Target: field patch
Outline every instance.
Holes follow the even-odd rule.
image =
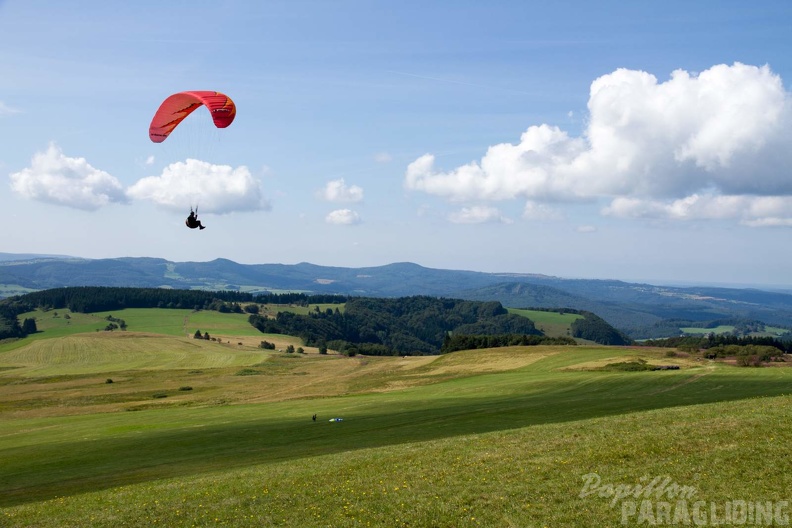
[[[502,347],[469,351],[461,351],[437,357],[435,361],[429,363],[422,369],[423,373],[436,375],[453,374],[458,376],[507,371],[522,368],[551,355],[558,353],[558,350],[548,347]]]
[[[13,367],[13,376],[44,376],[104,373],[131,370],[156,370],[217,368],[249,364],[261,360],[265,355],[262,351],[234,348],[214,342],[182,337],[174,337],[158,334],[130,332],[97,332],[90,334],[76,334],[49,340],[34,340],[18,348],[0,354],[0,367]]]
[[[550,311],[508,308],[509,313],[520,315],[528,318],[534,321],[536,328],[549,337],[566,337],[571,336],[570,326],[576,320],[584,317],[578,314],[565,313],[562,311]]]
[[[29,339],[46,339],[81,332],[101,331],[109,324],[108,317],[123,319],[129,331],[149,332],[173,336],[191,336],[198,330],[211,335],[217,333],[240,336],[254,336],[262,334],[248,323],[249,314],[241,313],[224,313],[208,310],[202,310],[151,308],[128,308],[126,309],[92,313],[88,314],[71,311],[67,309],[28,312],[20,315],[18,319],[34,318],[39,332],[30,336]]]
[[[678,355],[671,357],[667,356],[668,349],[647,349],[639,352],[632,350],[633,354],[628,352],[624,354],[614,355],[589,361],[582,361],[564,368],[571,370],[600,370],[615,363],[645,361],[648,366],[660,367],[661,366],[676,366],[681,369],[700,368],[712,362],[701,358]]]
[[[732,325],[720,325],[715,327],[710,328],[696,327],[681,327],[680,331],[685,334],[696,335],[703,335],[711,333],[717,335],[722,334],[729,333],[733,331],[735,327]]]

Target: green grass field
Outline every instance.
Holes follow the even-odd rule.
[[[526,317],[534,321],[536,328],[551,337],[566,337],[571,335],[570,326],[575,320],[582,318],[582,316],[577,314],[563,313],[547,311],[522,309],[508,308],[509,312]]]
[[[592,346],[566,347],[517,347],[459,352],[438,357],[346,357],[316,353],[290,354],[257,349],[258,341],[278,336],[246,335],[245,320],[211,312],[125,310],[112,314],[128,322],[128,332],[67,332],[89,326],[92,318],[71,313],[74,327],[55,321],[34,338],[0,345],[0,526],[22,527],[113,526],[646,526],[648,511],[630,514],[630,500],[607,496],[607,486],[633,486],[659,476],[695,490],[695,499],[722,506],[727,501],[787,501],[792,477],[787,460],[792,433],[792,372],[789,368],[742,368],[686,356],[666,357],[665,350]],[[595,370],[607,363],[640,357],[654,364],[679,364],[677,371],[619,372]],[[184,319],[227,338],[217,343],[191,339],[184,330]],[[589,475],[596,474],[604,486],[595,493],[580,493]],[[661,505],[654,521],[665,519]]]
[[[310,312],[316,311],[317,306],[320,311],[324,311],[328,309],[334,310],[337,309],[343,313],[345,308],[345,303],[335,304],[311,304],[307,306],[280,304],[269,303],[261,305],[264,311],[274,314],[281,312],[289,312],[301,315],[306,315]]]
[[[702,334],[700,335],[712,333],[717,335],[732,332],[736,328],[732,325],[719,325],[719,326],[710,328],[696,327],[681,327],[680,330],[685,334],[697,335]]]
[[[685,334],[692,335],[705,335],[711,333],[718,335],[733,332],[735,328],[733,325],[721,325],[712,328],[696,327],[681,327],[680,331]],[[777,327],[766,326],[763,331],[750,333],[749,335],[759,337],[776,337],[781,336],[789,332],[788,329]]]

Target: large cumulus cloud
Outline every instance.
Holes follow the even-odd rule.
[[[93,211],[111,203],[126,203],[127,199],[122,185],[117,179],[108,173],[93,167],[83,158],[67,157],[55,143],[51,143],[45,151],[36,153],[32,159],[30,167],[10,175],[11,187],[14,192],[26,198],[88,211]]]
[[[253,177],[247,167],[241,166],[236,168],[226,165],[214,165],[204,161],[189,159],[183,162],[174,163],[167,166],[159,176],[151,176],[141,179],[127,190],[127,195],[138,200],[147,200],[174,211],[183,211],[187,205],[199,205],[202,213],[210,213],[223,214],[232,212],[264,210],[270,209],[270,203],[263,197],[260,182]]]
[[[428,153],[407,166],[404,183],[407,189],[436,195],[458,203],[523,199],[532,204],[583,201],[610,201],[602,213],[615,216],[687,219],[720,218],[737,219],[747,225],[789,225],[792,213],[777,204],[788,204],[792,191],[792,114],[789,95],[780,78],[769,67],[739,64],[714,66],[698,74],[677,70],[663,83],[648,72],[620,69],[596,79],[590,88],[588,125],[581,137],[573,137],[559,128],[545,124],[529,127],[516,144],[505,143],[489,147],[482,159],[445,172],[435,168],[435,157]]]

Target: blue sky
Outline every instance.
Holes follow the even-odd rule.
[[[192,262],[224,258],[246,263],[298,263],[356,267],[411,261],[428,267],[646,281],[790,285],[792,218],[792,2],[749,2],[309,1],[60,2],[41,0],[0,0],[0,175],[4,188],[0,195],[0,252],[74,255],[91,258],[145,256]],[[234,98],[239,113],[229,129],[213,129],[206,113],[195,112],[161,145],[148,140],[148,124],[162,99],[183,90],[218,90]],[[194,202],[207,229],[188,231],[182,221]]]

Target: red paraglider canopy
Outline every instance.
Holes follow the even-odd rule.
[[[217,128],[227,128],[233,121],[236,114],[236,108],[234,102],[227,96],[219,92],[211,91],[186,91],[171,95],[163,101],[150,123],[149,134],[151,141],[157,143],[162,143],[180,123],[198,107],[205,106],[210,112],[214,123]]]

